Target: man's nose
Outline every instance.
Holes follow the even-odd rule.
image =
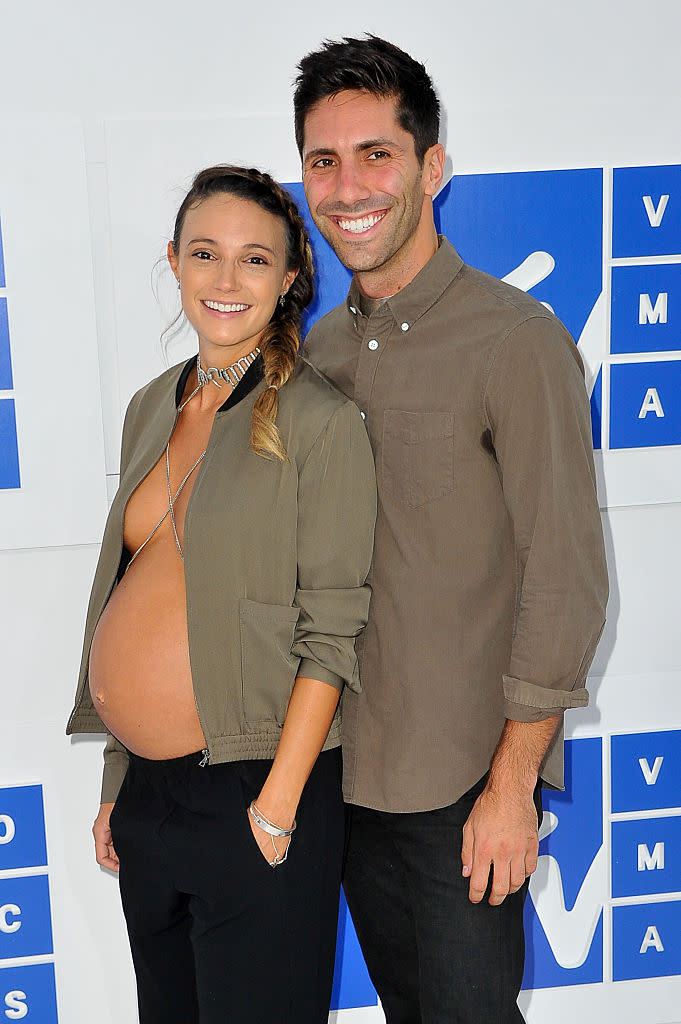
[[[344,162],[339,166],[336,182],[335,198],[346,205],[350,206],[359,201],[364,200],[370,195],[370,190],[366,183],[359,167],[355,162]]]

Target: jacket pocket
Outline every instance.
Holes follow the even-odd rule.
[[[261,603],[242,598],[239,603],[243,709],[246,722],[274,722],[283,724],[299,661],[291,652],[299,608]]]
[[[413,508],[417,508],[430,501],[449,495],[453,489],[454,414],[446,411],[412,412],[387,409],[384,413],[381,466],[383,491]]]

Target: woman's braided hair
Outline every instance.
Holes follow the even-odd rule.
[[[266,458],[286,459],[287,455],[276,425],[279,389],[283,387],[293,372],[300,343],[301,314],[313,297],[313,258],[307,230],[294,202],[287,192],[269,175],[256,169],[230,165],[217,165],[198,172],[187,195],[179,208],[175,223],[172,245],[176,255],[180,250],[180,236],[187,211],[211,196],[225,194],[252,201],[269,213],[281,219],[285,227],[286,249],[286,269],[299,271],[282,301],[278,303],[259,344],[264,364],[264,377],[267,388],[256,400],[252,412],[250,444],[256,453]]]

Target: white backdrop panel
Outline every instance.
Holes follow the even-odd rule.
[[[41,782],[44,796],[55,963],[60,1021],[69,1024],[133,1022],[136,1018],[133,978],[116,878],[96,865],[90,829],[99,805],[103,743],[100,737],[71,740],[64,733],[75,689],[87,600],[98,551],[96,546],[26,552],[0,552],[0,620],[3,626],[2,713],[0,717],[0,788]]]
[[[0,547],[23,548],[94,542],[99,539],[105,511],[104,460],[88,209],[82,129],[76,119],[55,118],[0,122],[3,151],[0,166],[0,199],[14,383],[21,482],[19,490],[0,490]]]

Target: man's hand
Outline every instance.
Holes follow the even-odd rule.
[[[493,873],[489,904],[500,905],[509,893],[515,893],[537,866],[538,844],[538,824],[534,793],[542,760],[560,721],[560,716],[551,716],[546,719],[531,723],[507,720],[492,760],[487,784],[475,803],[463,830],[462,856],[463,876],[470,878],[469,897],[474,904],[481,901],[488,886],[491,869]]]
[[[98,864],[115,872],[119,872],[119,859],[113,847],[110,825],[110,815],[114,805],[113,801],[100,804],[99,812],[92,828],[95,844],[96,859]]]
[[[527,877],[535,871],[537,865],[538,843],[538,828],[537,815],[532,792],[509,789],[494,789],[489,783],[478,798],[464,827],[462,850],[463,875],[470,878],[469,897],[474,904],[481,901],[487,888],[491,869],[493,873],[489,904],[500,905],[506,896],[519,890]]]

